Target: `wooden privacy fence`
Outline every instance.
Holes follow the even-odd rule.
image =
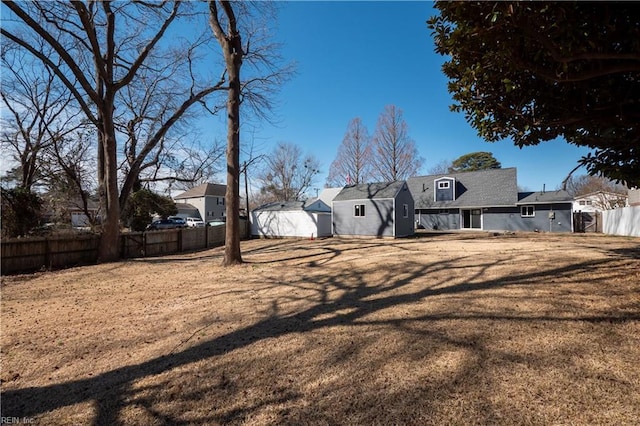
[[[80,234],[65,236],[44,238],[40,237],[2,240],[1,245],[1,271],[2,275],[23,272],[28,272],[45,269],[56,269],[97,262],[99,235],[91,234]],[[181,252],[194,251],[224,245],[225,237],[225,226],[210,226],[199,228],[191,228],[126,233],[120,234],[120,258],[132,258],[150,256],[157,256]],[[242,240],[247,236],[245,222],[240,221],[240,236]]]

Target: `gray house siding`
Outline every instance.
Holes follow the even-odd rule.
[[[552,232],[572,232],[572,203],[564,204],[537,204],[533,205],[535,213],[534,217],[521,217],[520,214],[520,207],[519,205],[515,219],[520,228],[516,230],[532,231],[536,230]],[[553,212],[554,216],[553,220],[549,219],[549,212]]]
[[[394,212],[392,199],[378,200],[366,200],[333,201],[333,234],[339,236],[365,235],[368,236],[393,236],[393,230]],[[355,205],[364,205],[365,212],[365,216],[355,216]]]
[[[572,223],[571,204],[541,204],[533,205],[534,217],[521,217],[521,206],[513,207],[491,207],[482,209],[482,229],[489,231],[521,231],[572,232]],[[426,229],[439,230],[461,230],[461,209],[448,209],[448,213],[442,213],[443,209],[420,209],[417,214],[417,223]],[[556,214],[550,225],[549,214],[552,210]]]
[[[414,230],[415,210],[413,198],[409,190],[405,189],[400,191],[395,201],[396,206],[395,213],[395,237],[402,237],[409,236],[414,234]],[[407,217],[404,217],[404,205],[407,204]]]
[[[523,222],[521,220],[519,207],[494,207],[483,210],[483,229],[491,231],[524,231],[529,230],[527,221]]]
[[[425,229],[442,230],[460,229],[460,213],[459,209],[420,209],[418,213],[417,221],[418,225]]]

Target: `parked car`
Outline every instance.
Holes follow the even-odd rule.
[[[214,219],[208,222],[207,223],[208,226],[222,226],[226,224],[226,218],[222,217],[223,218]]]
[[[185,225],[174,220],[170,219],[159,219],[161,220],[156,220],[151,223],[147,225],[146,230],[153,230],[170,229],[181,228],[185,227]]]
[[[167,218],[171,220],[172,220],[181,225],[184,227],[188,226],[187,225],[185,218],[177,216],[171,216]]]
[[[204,227],[205,225],[204,221],[201,219],[192,217],[188,217],[185,219],[188,227]]]

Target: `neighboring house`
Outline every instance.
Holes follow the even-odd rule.
[[[200,211],[193,205],[189,203],[183,202],[176,202],[176,206],[178,210],[177,216],[184,218],[189,217],[197,217],[195,218],[201,217]]]
[[[473,229],[499,231],[537,231],[572,232],[572,197],[565,191],[550,191],[518,193],[516,168],[505,168],[424,176],[409,178],[407,182],[415,202],[416,222],[418,227],[437,230]]]
[[[86,214],[82,206],[82,202],[78,199],[76,202],[72,202],[69,206],[69,210],[71,219],[71,225],[75,228],[79,228],[91,226],[91,220]],[[92,200],[87,200],[87,208],[88,212],[91,216],[91,219],[95,222],[97,218],[99,209],[99,203]]]
[[[225,203],[226,186],[217,184],[206,183],[190,189],[174,197],[178,211],[178,215],[182,217],[194,217],[199,218],[206,222],[218,218],[224,217],[226,212]]]
[[[575,197],[573,204],[573,210],[577,212],[579,211],[591,213],[623,207],[627,206],[627,195],[613,192],[597,191],[594,192]]]
[[[393,182],[362,184],[344,187],[332,201],[332,232],[334,236],[366,236],[389,237],[402,237],[414,235],[414,200],[405,181],[397,181]]]

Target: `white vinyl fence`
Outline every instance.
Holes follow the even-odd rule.
[[[603,232],[607,234],[640,237],[640,206],[636,206],[632,207],[627,207],[610,210],[606,210],[602,212],[603,226]]]

